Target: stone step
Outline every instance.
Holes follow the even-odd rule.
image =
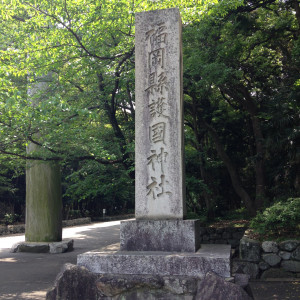
[[[204,276],[207,272],[211,271],[225,278],[230,277],[230,259],[231,249],[230,245],[204,244],[196,253],[186,252],[172,252],[150,251],[109,251],[97,250],[84,253],[77,256],[77,265],[86,267],[91,272],[99,274],[127,274],[156,275],[167,276],[171,275],[182,276],[194,276],[199,277]]]

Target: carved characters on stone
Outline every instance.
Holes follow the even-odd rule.
[[[169,110],[168,81],[168,77],[165,69],[166,57],[167,52],[166,47],[168,40],[167,23],[165,22],[156,25],[146,33],[145,38],[147,45],[148,64],[147,68],[148,84],[145,90],[148,101],[148,111],[150,118],[149,135],[149,139],[151,147],[150,152],[147,158],[148,174],[147,196],[151,199],[157,199],[164,196],[168,196],[172,194],[170,190],[168,176],[166,169],[168,162],[168,144],[167,142],[170,134],[168,130],[169,126]]]

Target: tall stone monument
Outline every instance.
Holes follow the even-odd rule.
[[[183,219],[186,213],[185,204],[185,192],[183,154],[184,149],[183,142],[183,108],[182,79],[181,18],[178,10],[169,9],[158,11],[136,14],[136,47],[135,51],[136,89],[136,125],[135,129],[136,141],[135,147],[136,167],[136,219]]]
[[[121,222],[120,233],[120,249],[116,251],[93,251],[78,255],[77,264],[86,267],[92,272],[100,274],[124,274],[174,276],[204,276],[209,270],[225,277],[230,276],[230,245],[204,245],[200,248],[200,225],[198,220],[184,220],[186,213],[184,177],[183,114],[182,84],[181,19],[178,9],[166,9],[139,13],[136,14],[136,187],[136,220]]]
[[[198,236],[199,223],[194,220],[183,221],[186,214],[185,191],[184,164],[183,115],[182,70],[182,51],[181,30],[182,26],[180,14],[178,9],[168,9],[164,10],[145,12],[136,14],[136,47],[135,51],[136,87],[136,118],[135,137],[136,176],[135,207],[136,221],[123,222],[121,226],[121,250],[133,250],[195,251],[200,247]]]

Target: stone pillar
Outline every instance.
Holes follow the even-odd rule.
[[[136,188],[135,193],[136,221],[121,222],[121,250],[136,251],[166,251],[195,252],[200,246],[199,222],[195,220],[183,220],[186,214],[184,162],[183,115],[182,70],[182,49],[181,32],[182,24],[179,9],[167,9],[163,10],[136,13],[136,66],[136,125],[135,130]]]
[[[183,219],[186,213],[185,194],[184,161],[183,124],[182,68],[182,53],[181,30],[182,26],[179,9],[166,9],[157,11],[144,12],[136,14],[136,49],[135,53],[136,83],[136,110],[135,145],[136,189],[135,193],[136,219],[166,220],[171,219]]]
[[[38,160],[28,160],[26,168],[26,223],[25,236],[26,242],[54,242],[62,240],[62,209],[61,186],[60,168],[58,164],[54,162],[45,162]],[[36,94],[42,92],[46,95],[49,83],[52,79],[50,74],[40,79],[28,92],[29,97],[31,97],[33,107],[38,101],[34,99]],[[38,150],[41,151],[41,147],[33,143],[29,143],[27,147],[27,153],[31,153]],[[40,140],[39,134],[35,134],[35,139]]]

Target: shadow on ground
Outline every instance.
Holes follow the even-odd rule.
[[[10,253],[9,250],[13,244],[20,241],[24,241],[24,235],[17,235],[0,237],[0,300],[23,300],[27,299],[38,300],[45,299],[46,291],[52,286],[54,281],[62,266],[66,263],[76,264],[77,255],[84,252],[105,247],[119,242],[119,227],[120,221],[111,221],[113,222],[98,223],[74,227],[70,227],[63,229],[63,239],[74,239],[74,251],[67,253],[59,254],[37,253]]]

